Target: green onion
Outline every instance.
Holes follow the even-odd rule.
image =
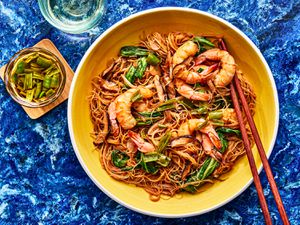
[[[35,72],[34,71],[32,77],[33,79],[44,80],[44,76],[42,74]]]
[[[199,129],[199,130],[206,126],[208,122],[208,120],[205,120],[204,122],[198,125],[197,129]]]
[[[134,74],[134,76],[140,79],[142,78],[146,69],[147,65],[146,59],[144,56],[142,59],[141,57],[138,61],[138,64],[136,70]]]
[[[159,153],[163,152],[165,148],[166,148],[170,141],[171,137],[171,132],[167,132],[160,140],[158,145],[157,152]]]
[[[201,73],[201,72],[205,70],[203,68],[199,68],[197,72]]]
[[[160,106],[155,110],[158,112],[166,111],[167,110],[173,109],[176,107],[172,104],[167,105]]]
[[[155,65],[154,66],[160,63],[160,59],[154,54],[150,52],[147,57],[146,62],[151,65]]]
[[[206,45],[210,47],[215,47],[215,45],[211,42],[205,38],[201,37],[197,37],[199,36],[195,37],[194,37],[193,41],[197,43],[198,44],[202,45]]]
[[[168,166],[168,165],[171,160],[170,158],[165,155],[155,152],[150,152],[152,153],[148,153],[143,155],[143,159],[144,163],[146,163],[155,162],[164,167]]]
[[[32,89],[32,73],[28,73],[26,74],[25,74],[24,89],[24,90],[31,89]]]
[[[145,117],[155,117],[162,116],[162,113],[161,112],[157,112],[153,111],[154,112],[139,112],[139,114]]]
[[[206,115],[208,112],[208,110],[206,106],[201,106],[197,109],[192,110],[192,114],[195,115]]]
[[[162,124],[158,124],[158,127],[161,128],[167,128],[167,126]]]
[[[183,105],[188,109],[194,109],[197,107],[188,99],[184,98],[183,100],[177,102]]]
[[[134,46],[125,46],[120,49],[120,55],[124,57],[132,57],[147,56],[149,51],[146,49],[140,47]]]
[[[48,68],[49,66],[53,64],[52,60],[44,58],[44,57],[39,56],[38,58],[37,56],[36,63],[36,64],[44,68]]]
[[[125,76],[125,77],[130,83],[134,83],[135,79],[135,74],[136,70],[134,66],[131,66]]]
[[[47,75],[44,77],[43,83],[43,87],[49,89],[51,84],[51,77]]]
[[[211,123],[212,125],[221,127],[224,126],[224,121],[215,119],[210,121],[212,122]]]
[[[25,63],[26,62],[22,61],[17,64],[17,68],[15,73],[18,74],[23,73],[25,68]]]
[[[41,91],[41,93],[40,93],[38,98],[40,98],[44,97],[46,93],[44,92],[46,91]]]
[[[57,88],[59,85],[59,74],[55,73],[57,74],[55,74],[52,76],[51,81],[50,87],[53,88]]]
[[[27,90],[26,95],[26,100],[31,101],[32,101],[34,95],[35,89],[31,89],[33,90]]]
[[[46,97],[48,97],[52,96],[55,92],[53,89],[49,89],[46,93]]]
[[[221,119],[223,116],[223,112],[221,111],[211,111],[213,112],[209,112],[208,117],[209,115],[209,119]]]
[[[137,90],[133,95],[131,99],[130,98],[131,102],[134,102],[142,99],[142,95],[141,95],[139,90]]]
[[[42,89],[42,82],[38,82],[36,86],[36,90],[34,96],[35,99],[38,99]]]
[[[26,63],[27,64],[36,59],[39,55],[38,53],[34,53],[30,55],[23,61]]]

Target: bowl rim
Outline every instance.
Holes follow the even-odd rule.
[[[93,176],[89,171],[88,167],[85,164],[81,156],[74,137],[72,121],[72,108],[73,96],[72,94],[74,91],[76,81],[79,75],[79,73],[86,59],[102,39],[109,33],[117,28],[124,23],[128,21],[143,15],[157,12],[170,11],[178,11],[196,13],[203,15],[218,21],[234,30],[246,40],[257,54],[264,65],[268,74],[273,91],[273,95],[275,106],[275,118],[274,135],[271,141],[270,146],[267,153],[267,158],[269,158],[273,150],[278,132],[279,120],[279,105],[278,94],[276,86],[273,75],[270,69],[268,64],[260,51],[252,41],[252,40],[245,35],[241,30],[229,22],[219,17],[208,12],[203,11],[196,9],[187,8],[181,7],[159,7],[155,8],[141,11],[124,18],[113,25],[99,36],[88,49],[81,60],[77,68],[70,88],[68,106],[68,126],[71,140],[73,148],[78,159],[82,167],[89,177],[99,189],[112,199],[122,205],[134,211],[145,215],[164,218],[177,218],[190,217],[200,215],[214,210],[226,204],[234,199],[245,191],[253,181],[253,177],[248,181],[241,190],[229,198],[219,204],[202,211],[187,213],[176,214],[156,213],[140,209],[133,206],[129,205],[116,197],[103,187]],[[262,164],[258,169],[258,173],[260,174],[262,168]]]

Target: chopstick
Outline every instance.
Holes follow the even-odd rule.
[[[263,164],[264,169],[272,191],[278,210],[284,224],[289,224],[289,220],[286,213],[282,200],[275,181],[274,178],[272,171],[267,158],[260,138],[256,127],[250,112],[249,107],[248,105],[241,86],[237,76],[235,74],[234,79],[234,83],[240,97],[249,125],[255,141],[261,159]]]
[[[263,146],[253,119],[252,117],[238,77],[234,75],[233,81],[230,85],[231,95],[234,106],[237,116],[239,123],[243,141],[245,146],[246,152],[250,167],[253,177],[255,186],[257,190],[258,196],[263,213],[265,221],[267,225],[272,224],[272,222],[269,211],[258,174],[253,155],[247,133],[244,123],[238,99],[235,88],[236,88],[238,93],[250,127],[253,136],[260,156],[262,161],[263,166],[273,194],[280,215],[284,225],[289,225],[290,223],[288,218],[282,201],[270,166],[264,150]],[[222,49],[227,51],[227,49],[223,39],[220,39],[220,46]]]
[[[243,121],[241,110],[239,105],[238,98],[232,82],[230,85],[232,101],[236,112],[239,123],[243,141],[250,166],[251,171],[253,176],[254,183],[257,191],[259,200],[263,213],[265,221],[267,225],[271,225],[273,223],[272,222],[269,211],[263,191],[262,187],[254,159],[248,137],[246,129],[244,124]]]

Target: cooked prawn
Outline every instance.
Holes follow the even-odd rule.
[[[133,107],[135,111],[140,112],[148,112],[152,110],[149,107],[148,102],[144,101],[137,101],[132,104],[132,109]]]
[[[190,119],[180,125],[180,126],[177,133],[178,137],[184,136],[191,136],[195,130],[196,130],[207,121],[201,118],[199,119]],[[222,147],[221,142],[218,136],[218,135],[211,124],[206,124],[203,128],[199,129],[200,132],[205,134],[208,135],[208,136],[210,140],[217,149],[219,149]],[[175,146],[183,145],[188,143],[192,140],[190,139],[185,138],[183,139],[178,139],[173,141],[172,143],[172,147],[177,147]]]
[[[184,66],[186,65],[179,65],[175,67],[173,73],[176,77],[177,78],[179,78],[185,81],[186,83],[191,84],[201,83],[205,83],[209,80],[213,78],[214,74],[213,71],[217,70],[218,64],[212,64],[214,65],[205,68],[202,72],[198,72],[194,70],[186,70],[188,69]]]
[[[212,98],[212,94],[208,93],[200,92],[195,91],[190,85],[186,84],[183,80],[179,79],[175,79],[175,84],[177,88],[177,92],[181,95],[189,99],[193,100],[208,101]]]
[[[153,152],[155,151],[155,147],[150,143],[145,141],[144,139],[140,137],[140,135],[130,130],[128,133],[128,135],[137,147],[139,151],[144,153]]]
[[[205,153],[205,154],[209,155],[216,160],[220,162],[221,160],[222,162],[222,155],[218,150],[217,152],[214,148],[214,145],[213,144],[209,138],[210,137],[206,134],[202,134],[202,146]]]
[[[111,102],[111,103],[108,108],[109,119],[111,124],[112,129],[112,133],[114,137],[118,136],[119,132],[119,127],[117,123],[116,116],[116,106],[115,102]]]
[[[226,109],[221,109],[222,113],[223,111],[222,121],[226,124],[238,124],[237,116],[235,110],[232,108],[224,108]]]
[[[190,56],[194,56],[198,51],[199,49],[197,44],[192,41],[187,41],[178,48],[173,56],[172,62],[173,66],[174,67],[179,64],[181,63]]]
[[[149,98],[153,96],[153,92],[149,89],[142,87],[138,87],[136,88],[132,88],[128,90],[122,94],[117,97],[114,102],[115,102],[116,106],[116,117],[120,125],[123,129],[129,129],[133,128],[136,124],[136,120],[131,113],[131,109],[132,103],[131,99],[138,91],[142,97],[145,98]]]
[[[219,48],[213,48],[215,49],[210,49],[201,54],[197,57],[195,61],[195,65],[199,65],[205,61],[205,60],[220,61],[220,67],[221,67],[218,72],[214,78],[214,83],[216,87],[224,87],[228,85],[231,81],[232,80],[236,70],[236,66],[234,58],[226,51],[218,49]]]

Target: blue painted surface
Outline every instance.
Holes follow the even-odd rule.
[[[81,167],[72,149],[67,127],[67,102],[65,102],[38,120],[31,120],[25,113],[22,108],[13,101],[6,92],[4,84],[0,82],[0,224],[58,224],[62,223],[73,224],[142,224],[175,224],[264,224],[254,185],[250,186],[247,190],[233,201],[214,211],[197,217],[178,219],[165,219],[149,217],[132,211],[116,203],[100,191],[87,176]],[[74,70],[85,52],[94,40],[106,29],[123,18],[141,10],[163,6],[183,6],[207,11],[228,20],[248,35],[261,50],[271,68],[278,88],[280,105],[280,125],[277,141],[270,159],[271,166],[292,224],[300,224],[300,177],[299,173],[300,145],[300,53],[300,0],[289,1],[277,0],[272,1],[264,0],[219,0],[215,1],[203,0],[151,0],[147,1],[137,0],[117,0],[109,2],[107,12],[101,24],[87,33],[80,35],[72,35],[66,34],[50,26],[42,17],[35,0],[22,0],[16,1],[0,0],[0,66],[4,65],[15,52],[25,47],[31,46],[43,38],[50,38],[65,57]],[[260,175],[274,223],[281,224],[264,172]]]

